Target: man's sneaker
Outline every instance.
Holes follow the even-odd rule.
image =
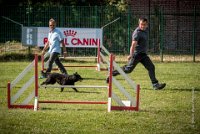
[[[166,83],[159,83],[161,84],[157,83],[155,84],[153,84],[154,91],[155,90],[159,90],[163,89],[166,85]]]
[[[112,76],[116,76],[120,74],[117,70],[115,70],[112,72]]]
[[[116,76],[120,74],[117,70],[115,70],[112,72],[112,76]],[[109,75],[106,79],[106,83],[109,83]]]
[[[42,71],[40,72],[41,74],[40,78],[39,76],[40,79],[47,78],[47,73]]]
[[[39,76],[39,79],[44,79],[46,77],[42,76]]]

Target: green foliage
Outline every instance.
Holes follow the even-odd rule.
[[[97,6],[77,6],[73,5],[71,6],[67,4],[66,5],[52,4],[50,0],[48,2],[25,5],[18,7],[12,7],[20,10],[11,10],[9,15],[4,15],[18,22],[24,26],[48,27],[48,20],[53,17],[57,22],[57,27],[68,27],[91,28],[100,28],[105,25],[120,17],[121,19],[109,25],[103,29],[104,38],[103,42],[110,51],[115,51],[116,55],[118,53],[124,54],[128,52],[130,43],[129,44],[130,38],[130,29],[128,32],[128,28],[132,29],[135,28],[135,24],[131,24],[133,23],[135,18],[131,15],[132,13],[128,11],[128,6],[125,1],[111,2],[110,4],[103,6],[95,5]],[[15,26],[13,23],[9,22],[12,26],[12,29],[10,29],[9,33],[13,33],[13,27],[15,34],[4,34],[0,39],[2,43],[8,40],[14,39],[19,41],[21,35],[20,26]],[[3,26],[1,31],[7,31],[7,29]],[[5,10],[10,9],[9,5]],[[4,20],[3,23],[7,22],[7,20]],[[130,20],[128,20],[128,16],[130,16]]]
[[[128,7],[128,3],[127,0],[107,0],[108,4],[108,5],[113,6],[114,6],[119,10],[117,11],[122,12],[127,11]]]
[[[11,52],[13,53],[9,53],[1,54],[0,57],[0,62],[5,61],[30,61],[34,59],[34,54],[22,53],[15,53]]]

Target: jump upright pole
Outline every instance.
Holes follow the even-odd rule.
[[[102,70],[100,68],[100,44],[98,44],[97,55],[97,71],[98,71]]]
[[[35,54],[35,63],[34,61],[35,69],[35,94],[34,107],[34,111],[37,111],[38,107],[38,86],[39,88],[38,83],[38,56],[39,55]]]
[[[112,97],[112,78],[113,64],[113,54],[111,54],[110,57],[110,61],[109,74],[109,83],[108,96],[108,112],[111,112],[111,108],[112,104],[111,105],[112,101],[111,99]]]
[[[135,110],[138,111],[139,111],[139,99],[140,89],[140,85],[138,83],[137,87],[136,91],[137,89],[136,94],[137,98],[136,102],[136,106]]]
[[[10,89],[11,85],[10,82],[8,82],[7,87],[7,97],[8,109],[12,108],[11,107],[11,92],[10,94],[11,87]]]

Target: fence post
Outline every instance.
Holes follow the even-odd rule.
[[[99,27],[97,26],[98,19],[97,18],[98,18],[98,13],[97,10],[98,10],[97,6],[94,7],[94,12],[95,12],[95,22],[94,22],[95,24],[93,25],[95,28]],[[98,48],[97,51],[95,51],[95,55],[98,55]],[[98,59],[97,59],[97,61],[99,64]],[[97,58],[99,58],[97,57]],[[98,68],[98,67],[97,68]]]
[[[148,0],[149,12],[148,10],[149,14],[148,17],[149,15],[148,21],[149,25],[148,26],[148,45],[150,50],[151,48],[151,40],[150,42],[151,36],[151,5],[150,0]]]
[[[163,10],[161,7],[160,12],[160,18],[159,16],[160,22],[160,28],[159,26],[160,32],[159,30],[160,34],[160,54],[161,62],[163,62],[163,34],[164,30],[163,17]]]
[[[60,6],[60,16],[59,23],[60,27],[64,27],[64,25],[65,19],[63,6]]]
[[[130,6],[128,4],[128,51],[130,48],[131,41],[130,36]]]
[[[195,45],[196,47],[196,6],[194,6],[193,17],[193,30],[192,34],[193,32],[192,37],[192,48],[193,58],[193,62],[195,62],[195,57],[196,49]]]
[[[11,107],[11,93],[10,92],[11,88],[11,84],[12,83],[8,82],[7,87],[7,97],[8,109],[12,108]]]
[[[28,25],[30,28],[30,17],[32,10],[32,8],[30,2],[28,2],[28,7],[26,9],[26,13],[28,16],[27,15],[28,19]],[[31,52],[31,48],[32,47],[28,46],[28,53],[30,56]]]

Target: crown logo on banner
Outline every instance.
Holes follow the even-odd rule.
[[[65,37],[66,36],[70,36],[74,37],[77,33],[76,31],[72,30],[67,30],[65,31],[64,32]]]

